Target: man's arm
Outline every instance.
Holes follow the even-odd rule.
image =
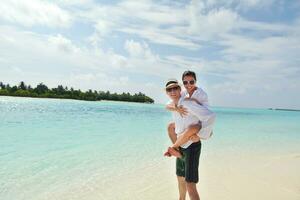
[[[183,144],[184,144],[189,141],[189,140],[191,136],[196,134],[200,131],[201,127],[201,123],[197,123],[199,124],[190,125],[189,128],[188,128],[179,136],[174,144],[173,144],[172,148],[177,148]]]

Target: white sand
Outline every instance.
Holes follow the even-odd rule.
[[[227,157],[210,159],[206,158],[206,164],[204,158],[203,161],[201,171],[201,182],[200,189],[202,199],[206,199],[215,200],[220,199],[227,200],[254,200],[280,200],[284,199],[293,200],[300,200],[300,154],[290,154],[288,155],[275,156],[259,155],[261,156],[248,155],[245,157]]]
[[[244,154],[227,156],[223,155],[210,155],[204,154],[201,158],[200,183],[198,185],[202,200],[280,200],[284,199],[289,200],[300,200],[300,154],[274,155],[266,155]],[[145,165],[134,171],[122,172],[116,172],[113,177],[108,177],[103,174],[96,174],[90,173],[91,177],[81,181],[79,185],[74,185],[59,187],[47,194],[39,194],[36,199],[50,199],[97,200],[167,200],[178,199],[176,178],[174,173],[175,169],[173,158],[162,158],[154,161],[148,161]]]

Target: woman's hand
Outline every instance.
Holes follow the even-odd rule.
[[[175,109],[175,111],[179,113],[181,116],[182,117],[186,115],[187,115],[188,112],[186,108],[184,108],[181,104],[180,106],[176,106]]]

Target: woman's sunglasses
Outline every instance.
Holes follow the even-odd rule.
[[[190,85],[194,85],[195,84],[195,80],[190,80],[192,81],[183,81],[183,84],[186,85],[189,83]]]
[[[168,92],[177,91],[179,89],[178,85],[177,87],[167,88],[166,91]]]

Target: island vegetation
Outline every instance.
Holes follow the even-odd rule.
[[[95,101],[105,100],[122,101],[131,102],[150,103],[154,103],[153,99],[140,92],[132,95],[133,94],[123,92],[122,94],[112,93],[108,91],[99,91],[93,90],[95,91],[89,90],[84,92],[79,89],[70,88],[59,85],[55,88],[51,88],[42,83],[39,84],[34,88],[29,85],[26,85],[22,80],[19,85],[15,86],[11,86],[0,81],[0,96],[11,96],[26,97],[49,98],[72,99],[78,100]]]

